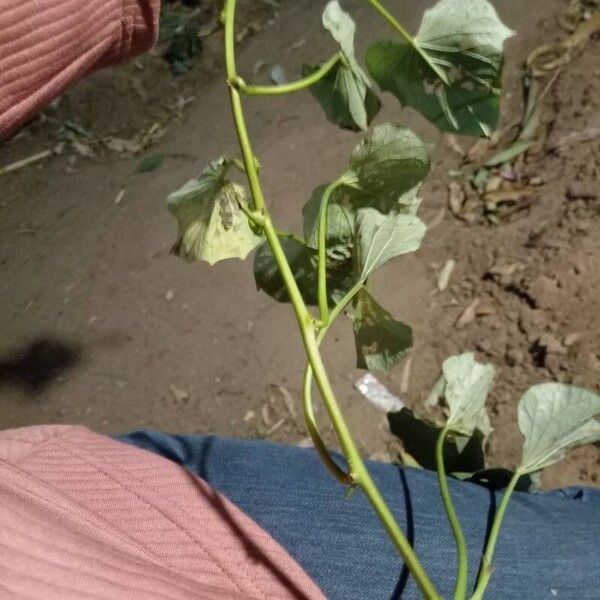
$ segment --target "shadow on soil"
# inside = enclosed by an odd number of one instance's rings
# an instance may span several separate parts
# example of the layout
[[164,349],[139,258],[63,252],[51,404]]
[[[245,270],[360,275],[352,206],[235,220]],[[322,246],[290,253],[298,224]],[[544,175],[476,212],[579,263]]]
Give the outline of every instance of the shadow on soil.
[[0,386],[8,384],[21,386],[28,392],[32,394],[39,394],[59,376],[79,362],[81,358],[81,349],[76,345],[48,336],[38,338],[23,348],[15,350],[6,355],[0,357]]

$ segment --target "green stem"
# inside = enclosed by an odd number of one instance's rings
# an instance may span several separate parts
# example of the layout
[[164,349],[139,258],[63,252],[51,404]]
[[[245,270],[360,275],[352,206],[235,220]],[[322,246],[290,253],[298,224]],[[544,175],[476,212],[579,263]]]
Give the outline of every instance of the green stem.
[[370,476],[355,445],[334,394],[319,351],[314,319],[307,309],[282,247],[276,230],[271,220],[265,204],[256,169],[256,161],[250,145],[239,93],[235,86],[236,79],[234,37],[234,19],[236,0],[226,0],[224,11],[225,41],[225,57],[233,115],[243,156],[246,173],[254,200],[256,211],[261,214],[261,226],[287,289],[289,297],[297,319],[306,354],[318,388],[349,466],[352,478],[363,490],[425,597],[429,600],[442,600],[438,594],[392,514]]
[[479,575],[474,593],[471,600],[481,600],[491,577],[492,573],[492,561],[499,532],[506,510],[509,501],[517,483],[522,473],[516,471],[510,481],[504,493],[501,502],[496,512],[483,557]]
[[235,86],[236,77],[234,24],[236,0],[227,0],[224,16],[225,42],[225,55],[227,79],[229,84],[229,92],[233,117],[243,158],[245,170],[256,210],[262,212],[266,210],[263,194],[258,178],[256,166],[256,160],[252,151],[244,116],[239,92]]
[[321,343],[329,328],[333,322],[341,313],[364,285],[364,280],[361,279],[356,283],[354,285],[332,309],[328,323],[319,331],[318,342]]
[[447,85],[449,85],[449,81],[445,72],[437,65],[433,62],[431,58],[415,41],[415,40],[389,11],[377,0],[367,0],[380,15],[398,32],[405,41],[415,49],[432,69],[442,80]]
[[364,492],[391,539],[401,555],[407,567],[425,598],[429,600],[442,600],[425,572],[410,543],[406,538],[370,475],[353,441],[332,389],[319,352],[317,340],[314,336],[305,336],[305,342],[309,363],[314,374],[316,383],[344,454],[348,463],[352,479]]
[[[328,405],[328,398],[324,396],[317,375],[315,375],[320,392],[347,460],[350,467],[350,473],[345,473],[331,458],[319,434],[313,414],[311,391],[313,368],[313,363],[309,361],[305,372],[304,387],[304,413],[311,436],[320,455],[326,466],[338,480],[344,483],[349,478],[353,483],[361,488],[371,503],[389,535],[402,556],[407,567],[415,579],[425,598],[432,600],[441,600],[434,587],[421,566],[413,551],[371,478],[362,460],[354,448],[356,454],[348,455],[348,449],[335,425],[336,421],[332,415]],[[364,280],[359,280],[332,309],[329,319],[319,331],[316,340],[317,350],[335,319],[339,316],[364,284]]]
[[255,211],[249,209],[247,205],[243,202],[238,201],[238,205],[240,209],[250,221],[262,229],[264,222],[264,215]]
[[[262,228],[265,221],[265,215],[249,209],[245,203],[239,201],[238,205],[240,209],[252,223],[254,223],[257,227]],[[279,230],[275,231],[279,237],[293,240],[304,245],[305,240],[301,237],[293,233]]]
[[390,12],[377,0],[368,0],[375,10],[398,32],[409,45],[414,46],[414,39]]
[[454,593],[454,600],[463,600],[466,598],[468,581],[468,556],[465,538],[454,507],[448,485],[444,462],[444,445],[446,437],[450,430],[446,426],[440,433],[436,445],[436,462],[440,491],[444,506],[451,526],[455,541],[457,550],[457,574]]
[[303,388],[303,409],[307,428],[312,441],[315,448],[325,466],[332,476],[339,482],[345,485],[354,485],[355,482],[351,474],[344,471],[332,458],[319,432],[314,413],[311,390],[312,386],[312,369],[309,363],[305,370]]
[[[309,362],[305,368],[303,387],[303,409],[305,420],[310,436],[319,455],[327,468],[330,472],[340,483],[352,485],[355,483],[351,473],[347,473],[341,469],[331,457],[321,436],[317,425],[312,402],[312,387],[313,371]],[[317,345],[320,346],[330,326],[344,309],[362,286],[364,282],[360,281],[350,290],[349,290],[339,303],[333,308],[328,320],[319,330],[317,337]]]
[[235,80],[236,87],[242,92],[249,95],[257,95],[261,96],[268,95],[282,95],[303,90],[313,85],[326,76],[339,62],[341,57],[340,53],[337,53],[314,72],[310,75],[301,79],[288,83],[280,85],[263,86],[247,84],[241,77],[237,76]]
[[327,290],[327,224],[329,200],[333,192],[341,185],[341,181],[337,180],[327,187],[324,192],[322,198],[319,212],[318,233],[318,303],[320,314],[320,318],[323,323],[327,323],[329,319],[329,306]]

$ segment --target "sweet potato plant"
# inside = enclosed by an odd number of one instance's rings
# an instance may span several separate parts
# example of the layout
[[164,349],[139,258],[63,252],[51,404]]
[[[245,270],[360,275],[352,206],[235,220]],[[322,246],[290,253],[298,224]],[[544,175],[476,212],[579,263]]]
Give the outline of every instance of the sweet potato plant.
[[[369,282],[382,265],[418,249],[428,228],[417,215],[420,202],[419,188],[431,169],[428,145],[411,130],[396,123],[382,123],[371,127],[381,105],[376,89],[392,93],[402,105],[413,107],[443,131],[472,136],[489,136],[497,125],[500,105],[504,41],[513,33],[502,23],[488,0],[441,0],[425,13],[417,34],[412,36],[378,0],[364,0],[396,30],[396,39],[372,43],[366,54],[366,73],[354,54],[355,23],[337,0],[330,1],[323,10],[323,24],[337,42],[340,50],[320,65],[305,65],[299,80],[281,85],[267,86],[248,84],[236,70],[234,25],[236,0],[225,0],[223,14],[226,72],[233,117],[241,151],[241,159],[223,156],[214,160],[200,175],[169,196],[168,205],[179,226],[178,253],[187,260],[214,263],[233,257],[244,259],[255,249],[254,272],[257,287],[278,301],[292,304],[307,359],[303,389],[303,407],[308,431],[325,466],[339,482],[366,495],[426,599],[441,598],[369,474],[341,412],[319,349],[333,322],[344,312],[350,315],[355,334],[358,368],[389,371],[404,358],[413,341],[410,327],[394,318],[369,291]],[[477,437],[481,442],[490,429],[484,402],[494,373],[492,366],[477,363],[471,353],[447,359],[433,396],[445,399],[447,420],[437,433],[435,460],[442,498],[458,549],[455,599],[482,598],[492,574],[494,548],[511,493],[523,476],[535,473],[562,458],[568,448],[600,438],[600,425],[594,418],[600,411],[600,397],[572,386],[549,383],[530,388],[518,406],[518,422],[525,439],[521,463],[511,475],[495,516],[474,589],[468,590],[468,559],[465,541],[446,482],[445,445]],[[317,186],[302,210],[305,225],[302,234],[283,233],[275,226],[261,188],[259,162],[253,151],[243,109],[243,97],[281,95],[308,89],[321,106],[328,120],[338,126],[364,133],[336,180]],[[337,464],[324,445],[316,423],[312,402],[313,380],[329,416],[347,464]],[[229,177],[233,169],[244,173],[249,191]]]

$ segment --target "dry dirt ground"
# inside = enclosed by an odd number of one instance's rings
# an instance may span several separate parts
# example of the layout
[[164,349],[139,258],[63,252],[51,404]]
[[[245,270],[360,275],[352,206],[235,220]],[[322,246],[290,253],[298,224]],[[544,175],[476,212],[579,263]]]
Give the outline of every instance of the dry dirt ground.
[[[60,155],[0,178],[0,428],[47,422],[78,422],[109,434],[147,427],[177,432],[266,437],[295,444],[306,439],[298,405],[304,359],[291,311],[255,290],[251,261],[229,261],[214,267],[184,264],[169,253],[177,232],[164,204],[166,196],[223,152],[235,153],[236,148],[222,72],[221,33],[209,36],[192,72],[175,79],[158,56],[146,56],[130,65],[97,73],[74,87],[42,116],[0,147],[1,166],[56,145],[61,127],[70,133]],[[524,184],[528,193],[517,201],[490,207],[469,196],[458,219],[448,207],[449,171],[473,169],[457,150],[470,148],[472,141],[443,138],[413,111],[403,110],[388,96],[378,121],[393,120],[410,126],[435,145],[436,170],[424,189],[423,217],[432,227],[420,252],[390,265],[373,283],[384,306],[413,327],[415,340],[409,379],[402,366],[384,382],[417,409],[438,376],[441,362],[450,354],[471,350],[499,368],[490,402],[494,431],[489,442],[490,464],[511,467],[517,461],[521,443],[515,420],[516,401],[529,385],[550,379],[571,382],[599,391],[600,353],[600,137],[589,136],[600,127],[600,40],[594,39],[562,70],[542,102],[541,137],[504,177]],[[308,92],[280,99],[248,101],[249,128],[262,164],[265,190],[281,227],[301,230],[300,209],[316,185],[329,180],[342,169],[358,137],[328,124]],[[320,25],[321,2],[300,0],[242,17],[248,34],[240,45],[239,67],[246,78],[266,82],[272,64],[280,64],[293,77],[302,63],[326,58],[333,47]],[[509,124],[522,114],[523,62],[533,48],[568,35],[557,23],[569,3],[565,0],[530,0],[525,11],[520,0],[495,2],[504,20],[519,33],[508,45],[503,123]],[[350,323],[339,322],[324,350],[333,381],[362,452],[383,457],[390,452],[386,421],[353,387],[357,377]],[[600,484],[600,449],[593,447],[578,451],[546,476],[546,485],[577,483]],[[153,172],[135,172],[138,156],[101,149],[96,141],[108,136],[129,139],[144,128],[142,157],[161,152],[165,162]],[[360,43],[393,35],[362,2],[348,2],[360,25]],[[399,14],[413,30],[429,1],[398,4]],[[439,269],[451,258],[457,263],[446,290],[437,290]],[[470,154],[475,160],[494,151],[480,145]]]

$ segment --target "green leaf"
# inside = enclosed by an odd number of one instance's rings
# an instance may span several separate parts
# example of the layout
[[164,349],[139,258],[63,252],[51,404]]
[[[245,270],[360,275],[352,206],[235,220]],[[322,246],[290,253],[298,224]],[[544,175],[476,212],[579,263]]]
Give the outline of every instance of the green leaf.
[[374,204],[368,204],[385,212],[391,209],[397,209],[401,196],[414,189],[430,172],[430,160],[428,147],[412,130],[390,123],[376,126],[353,151],[350,161],[350,169],[344,177],[366,195],[362,197],[363,202],[369,202],[365,196],[372,196]]
[[246,215],[240,210],[240,203],[246,204],[245,191],[238,185],[224,179],[230,163],[226,159],[221,158],[212,162],[199,178],[190,181],[168,197],[168,208],[178,221],[180,237],[178,248],[180,256],[190,261],[205,261],[212,265],[218,261],[230,258],[244,258],[263,240],[252,231]]
[[487,436],[491,431],[485,406],[485,402],[495,373],[494,367],[489,364],[483,364],[476,361],[473,353],[465,353],[458,356],[451,357],[445,360],[442,367],[444,382],[444,388],[443,392],[449,409],[449,417],[446,425],[453,431],[470,436],[477,429]]
[[329,31],[334,39],[339,45],[344,56],[354,58],[354,42],[356,26],[353,20],[349,14],[343,10],[337,0],[331,0],[325,7],[322,17],[323,26]]
[[[316,251],[297,239],[285,237],[280,237],[280,242],[305,302],[309,305],[317,305],[317,255]],[[257,288],[264,291],[279,302],[289,302],[289,296],[269,245],[265,242],[258,249],[255,257],[254,268],[254,275]],[[354,284],[354,276],[352,268],[352,260],[345,259],[339,260],[334,257],[329,257],[327,268],[328,296],[330,305],[334,305]]]
[[338,259],[332,256],[328,256],[327,267],[327,284],[328,298],[330,306],[334,306],[354,285],[356,280],[356,276],[354,272],[352,259]]
[[521,473],[530,473],[540,470],[561,460],[567,451],[578,446],[600,441],[600,423],[594,417],[600,413],[600,396],[586,390],[570,385],[555,383],[546,383],[531,387],[521,399],[518,409],[518,423],[525,440],[521,462],[517,470]]
[[[340,184],[332,192],[329,200],[327,216],[327,254],[328,290],[331,299],[349,289],[358,278],[353,274],[354,254],[357,240],[359,240],[359,251],[366,261],[366,267],[362,262],[357,268],[364,271],[360,278],[364,280],[377,268],[391,258],[418,249],[426,227],[415,215],[420,202],[417,195],[421,181],[429,171],[429,154],[423,142],[412,131],[393,125],[384,125],[376,128],[353,152],[350,169],[340,179]],[[320,210],[327,185],[315,189],[310,199],[303,209],[304,221],[304,236],[308,247],[317,251]],[[373,253],[369,255],[369,249],[373,243]],[[382,213],[389,213],[389,219]]]
[[357,294],[354,301],[354,328],[358,368],[388,372],[405,357],[412,344],[412,331],[409,326],[396,320],[372,298],[366,289],[362,288]]
[[343,203],[344,205],[352,207],[355,211],[361,208],[373,208],[384,214],[395,213],[399,213],[411,215],[416,215],[419,207],[421,203],[421,199],[418,195],[421,187],[420,183],[394,200],[381,196],[376,196],[362,192],[356,188],[348,186],[342,188],[344,193],[338,196],[333,195],[330,201]]
[[[418,195],[420,183],[429,171],[429,157],[426,145],[412,131],[390,124],[376,127],[353,151],[350,170],[341,177],[342,183],[332,193],[329,200],[327,224],[327,235],[328,255],[338,260],[349,259],[354,242],[356,210],[369,207],[386,214],[391,212],[415,215],[420,203]],[[304,221],[304,235],[308,246],[317,250],[318,239],[319,213],[326,185],[315,188],[310,199],[303,209]]]
[[[314,259],[314,252],[303,243],[291,238],[280,237],[280,241],[286,257],[290,265],[292,272],[306,303],[313,306],[317,303],[317,277]],[[289,296],[284,282],[269,245],[266,241],[259,248],[255,256],[254,269],[255,281],[258,289],[262,290],[279,302],[289,302]]]
[[[351,258],[351,250],[353,245],[355,212],[352,206],[346,188],[338,187],[333,191],[329,200],[327,215],[327,246],[328,254],[334,258],[341,260]],[[318,249],[318,235],[320,211],[324,193],[328,186],[323,184],[314,190],[310,199],[303,208],[304,226],[304,235],[307,245],[314,249]]]
[[[340,126],[356,130],[361,129],[365,130],[380,109],[380,102],[372,87],[368,78],[357,62],[354,55],[354,46],[355,24],[349,14],[342,10],[337,0],[333,0],[327,4],[323,14],[323,25],[340,45],[342,58],[327,75],[311,86],[311,92],[324,109],[327,117],[330,121]],[[320,67],[305,65],[302,71],[303,76],[308,76]]]
[[[387,414],[391,432],[401,440],[405,451],[422,467],[429,470],[436,471],[435,449],[442,427],[419,418],[410,410],[405,408],[398,412]],[[472,437],[456,436],[447,436],[443,447],[444,463],[448,473],[472,473],[485,469],[485,464],[483,448],[483,436],[477,431]]]
[[[420,184],[398,197],[393,203],[362,192],[356,189],[342,185],[333,191],[329,200],[327,218],[327,252],[332,259],[341,260],[350,259],[354,243],[356,213],[357,209],[370,207],[386,214],[392,212],[410,215],[416,215],[421,200],[418,195]],[[327,185],[321,185],[314,190],[309,201],[303,206],[304,228],[304,235],[307,245],[314,249],[318,249],[318,235],[320,211],[323,195]]]
[[373,272],[395,257],[416,251],[419,247],[426,231],[426,225],[417,217],[412,215],[396,214],[384,215],[371,207],[357,211],[357,240],[362,281],[366,280]]
[[[381,196],[376,196],[362,192],[358,188],[348,187],[342,188],[345,193],[341,196],[341,201],[350,206],[355,210],[362,208],[374,208],[384,214],[395,213],[399,213],[411,215],[416,215],[422,201],[418,194],[422,185],[420,183],[402,194],[394,200]],[[334,195],[329,201],[338,201],[338,197]]]
[[136,172],[149,172],[153,171],[157,169],[161,166],[164,161],[164,155],[159,153],[153,154],[143,158],[137,163],[136,168]]
[[396,210],[400,213],[410,215],[416,215],[421,203],[421,199],[418,195],[422,184],[417,185],[401,195],[398,199],[396,205]]
[[500,20],[493,6],[486,0],[442,0],[425,12],[419,31],[411,43],[378,42],[367,50],[367,64],[370,74],[381,88],[394,94],[402,104],[413,107],[443,131],[457,132],[464,135],[489,136],[496,126],[499,114],[501,80],[503,61],[503,44],[513,33]]
[[[331,305],[336,303],[353,285],[354,279],[352,255],[354,244],[354,227],[355,213],[348,200],[348,192],[345,188],[339,187],[334,190],[330,198],[328,206],[327,231],[327,267],[327,290]],[[308,246],[316,252],[318,248],[318,234],[320,210],[326,185],[322,185],[315,189],[310,199],[303,209],[304,223],[304,235]]]
[[[311,86],[310,91],[322,107],[328,120],[341,127],[356,130],[366,130],[380,109],[381,103],[364,75],[339,62],[322,78]],[[302,76],[306,77],[318,70],[320,66],[304,65],[302,69]]]

